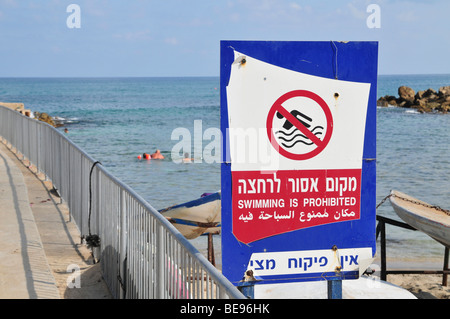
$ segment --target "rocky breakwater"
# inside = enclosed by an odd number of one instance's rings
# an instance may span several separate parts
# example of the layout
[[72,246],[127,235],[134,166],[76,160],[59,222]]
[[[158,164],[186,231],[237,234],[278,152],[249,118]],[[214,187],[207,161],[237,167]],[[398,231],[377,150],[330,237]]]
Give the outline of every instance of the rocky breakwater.
[[32,113],[30,109],[25,109],[25,107],[23,103],[0,102],[0,105],[9,108],[18,112],[25,116],[39,120],[45,122],[54,127],[58,127],[63,125],[60,120],[54,117],[51,117],[49,114],[45,113],[36,112]]
[[377,106],[389,106],[387,105],[416,109],[419,113],[438,112],[446,113],[450,111],[450,86],[441,87],[438,92],[430,88],[427,90],[415,92],[414,90],[406,86],[402,86],[398,88],[398,97],[387,95],[378,99]]
[[34,116],[37,120],[45,122],[50,125],[54,127],[58,127],[58,126],[55,122],[53,117],[52,117],[46,113],[44,113],[34,112]]

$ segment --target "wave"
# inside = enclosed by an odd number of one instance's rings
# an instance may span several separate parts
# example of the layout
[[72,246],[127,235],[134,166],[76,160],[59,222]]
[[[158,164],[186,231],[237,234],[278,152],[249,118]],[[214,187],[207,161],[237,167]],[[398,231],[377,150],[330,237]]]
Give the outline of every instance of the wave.
[[[293,132],[288,132],[281,130],[277,131],[276,134],[280,133],[285,135],[286,136],[290,136],[296,132],[297,131],[299,131],[298,128],[296,128],[291,131]],[[314,133],[316,129],[322,129],[323,131],[324,127],[320,126],[317,126],[315,127],[310,131],[313,133]]]
[[[302,134],[298,134],[296,135],[290,139],[285,138],[281,136],[277,138],[279,138],[279,139],[284,141],[286,142],[290,142],[294,140],[295,138],[299,137],[304,138],[309,140],[310,139],[306,136]],[[321,133],[323,132],[318,132],[314,134],[317,135],[315,136],[323,134]]]
[[293,147],[298,143],[302,143],[309,146],[309,145],[313,145],[314,144],[313,142],[309,142],[309,143],[305,141],[301,140],[298,140],[293,143],[289,145],[285,144],[286,143],[282,143],[280,144],[287,148],[291,148]]
[[53,119],[56,124],[59,125],[71,124],[78,123],[81,121],[80,118],[76,117],[66,118],[59,116],[54,116]]
[[[286,148],[290,148],[294,147],[297,143],[302,143],[309,146],[314,144],[306,135],[299,133],[295,135],[291,138],[286,137],[290,137],[299,130],[296,128],[290,132],[288,130],[287,132],[282,130],[277,131],[275,134],[279,135],[281,134],[285,136],[277,136],[279,140],[282,140],[281,145]],[[324,127],[320,126],[316,126],[310,131],[316,136],[323,135],[323,131]]]

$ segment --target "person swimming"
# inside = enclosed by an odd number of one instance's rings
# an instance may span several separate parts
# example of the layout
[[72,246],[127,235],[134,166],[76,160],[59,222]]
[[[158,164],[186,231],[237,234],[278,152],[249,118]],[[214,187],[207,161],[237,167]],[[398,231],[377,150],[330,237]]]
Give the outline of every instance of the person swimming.
[[151,154],[151,158],[154,159],[164,159],[165,157],[161,154],[159,149],[157,149],[155,153]]
[[193,161],[194,159],[195,158],[190,158],[189,154],[187,151],[185,154],[184,152],[184,157],[182,161],[186,163],[189,163]]

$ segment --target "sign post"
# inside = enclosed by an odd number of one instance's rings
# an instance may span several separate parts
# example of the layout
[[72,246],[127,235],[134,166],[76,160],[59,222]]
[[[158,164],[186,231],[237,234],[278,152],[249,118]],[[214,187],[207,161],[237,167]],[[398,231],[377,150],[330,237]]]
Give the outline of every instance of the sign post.
[[372,261],[376,247],[375,237],[376,115],[377,42],[277,42],[255,41],[221,41],[221,128],[223,137],[222,192],[222,269],[225,276],[237,286],[243,285],[243,276],[251,269],[257,284],[284,283],[300,281],[330,280],[330,289],[338,286],[341,279],[356,279]]

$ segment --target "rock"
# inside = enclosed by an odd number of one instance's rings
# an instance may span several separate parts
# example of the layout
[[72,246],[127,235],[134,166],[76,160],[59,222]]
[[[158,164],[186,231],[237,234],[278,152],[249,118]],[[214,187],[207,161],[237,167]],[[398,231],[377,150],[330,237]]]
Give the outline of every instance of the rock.
[[386,106],[390,105],[407,108],[415,108],[419,113],[438,112],[446,113],[450,112],[450,86],[444,86],[439,89],[439,92],[430,88],[429,89],[416,92],[412,89],[406,86],[402,86],[398,88],[399,97],[391,96],[387,95],[378,99],[377,104],[379,106]]
[[387,101],[394,100],[398,99],[394,96],[388,95],[387,96],[386,94],[385,98]]
[[397,106],[397,101],[398,99],[394,96],[387,95],[383,97],[382,97],[377,100],[377,106],[386,107],[390,105],[395,106]]
[[450,86],[444,86],[446,87],[441,87],[439,90],[439,95],[442,96],[440,95],[445,96],[450,96]]
[[429,88],[429,89],[425,91],[423,97],[429,97],[433,95],[437,95],[437,92],[433,89]]
[[395,97],[394,99],[390,99],[387,101],[389,105],[396,106],[397,106],[397,100]]
[[422,99],[424,95],[425,91],[418,91],[415,96],[416,101],[418,99]]
[[438,107],[438,110],[443,113],[447,113],[450,112],[450,100],[449,102],[445,102]]
[[413,107],[414,103],[414,101],[407,100],[403,100],[400,104],[397,105],[400,107],[409,108]]
[[377,106],[383,107],[387,107],[388,105],[388,103],[384,97],[380,97],[382,98],[379,98],[377,102]]
[[401,86],[400,88],[399,86],[398,93],[400,98],[407,101],[413,102],[415,97],[415,91],[412,89],[406,86]]
[[418,106],[417,108],[417,111],[420,113],[428,113],[432,111],[432,109],[426,105],[422,106]]
[[433,110],[440,107],[441,104],[437,102],[430,102],[432,103],[428,103],[427,106]]
[[423,107],[427,104],[427,100],[424,98],[420,98],[422,99],[416,99],[414,104],[418,106]]
[[43,113],[35,112],[35,118],[41,121],[45,122],[54,127],[56,127],[56,126],[52,118],[47,113]]

